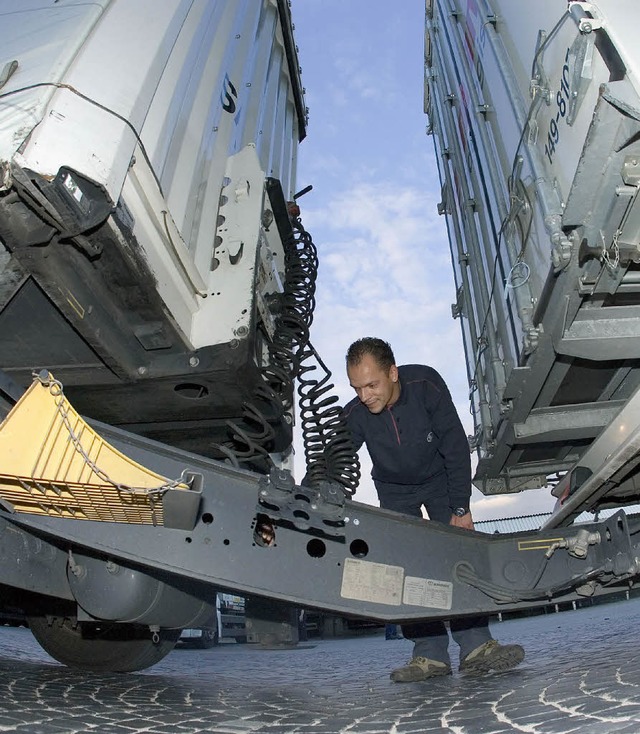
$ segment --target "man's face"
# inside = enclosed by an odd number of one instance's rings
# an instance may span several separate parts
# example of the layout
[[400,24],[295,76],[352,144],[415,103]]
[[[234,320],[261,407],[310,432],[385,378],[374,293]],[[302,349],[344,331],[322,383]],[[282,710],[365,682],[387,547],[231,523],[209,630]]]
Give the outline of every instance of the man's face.
[[393,364],[388,372],[381,368],[371,355],[365,355],[357,365],[347,365],[347,372],[350,383],[360,400],[372,413],[377,414],[381,412],[389,405],[393,404],[398,399],[400,392],[397,367]]

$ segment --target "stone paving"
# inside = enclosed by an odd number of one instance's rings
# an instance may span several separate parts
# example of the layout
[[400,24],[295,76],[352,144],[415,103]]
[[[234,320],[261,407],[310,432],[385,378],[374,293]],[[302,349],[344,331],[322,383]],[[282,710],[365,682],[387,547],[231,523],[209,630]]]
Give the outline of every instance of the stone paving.
[[[411,645],[407,640],[385,641],[383,635],[309,642],[293,650],[261,650],[249,645],[226,644],[207,650],[178,648],[156,667],[135,675],[87,674],[60,666],[40,650],[27,629],[0,627],[0,731],[30,734],[197,734],[204,731],[225,734],[424,734],[437,731],[455,734],[499,734],[524,731],[528,734],[611,733],[640,734],[640,600],[631,600],[491,625],[498,640],[522,642],[528,652],[524,664],[514,671],[474,678],[455,675],[415,684],[393,684],[388,671],[410,657]],[[452,645],[452,658],[457,668],[457,655]]]

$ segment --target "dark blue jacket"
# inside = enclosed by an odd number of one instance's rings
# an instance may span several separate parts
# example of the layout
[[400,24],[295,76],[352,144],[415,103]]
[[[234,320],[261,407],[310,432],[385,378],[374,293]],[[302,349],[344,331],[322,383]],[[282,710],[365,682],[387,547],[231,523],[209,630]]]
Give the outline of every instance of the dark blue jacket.
[[406,365],[398,367],[401,392],[398,401],[378,414],[371,413],[357,396],[344,407],[344,414],[356,448],[365,444],[373,462],[372,476],[375,483],[389,483],[399,485],[422,485],[437,477],[446,480],[451,507],[468,507],[471,493],[471,466],[468,440],[444,380],[435,369],[423,365]]

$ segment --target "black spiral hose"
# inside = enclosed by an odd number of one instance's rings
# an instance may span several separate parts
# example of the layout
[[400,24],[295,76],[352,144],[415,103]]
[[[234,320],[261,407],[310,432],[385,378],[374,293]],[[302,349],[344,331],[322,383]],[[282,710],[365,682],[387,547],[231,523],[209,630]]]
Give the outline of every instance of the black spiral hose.
[[265,418],[261,410],[252,403],[243,403],[242,426],[235,421],[227,420],[226,424],[230,431],[232,446],[216,444],[216,448],[237,468],[244,463],[250,463],[258,468],[262,466],[268,468],[274,467],[274,463],[266,447],[273,439],[275,435],[275,431]]
[[[315,294],[318,265],[317,250],[310,235],[303,227],[299,218],[291,218],[292,232],[283,244],[285,265],[285,275],[274,337],[268,346],[270,366],[265,368],[263,372],[269,384],[278,392],[286,408],[291,407],[293,396],[293,382],[298,374],[300,366],[299,353],[309,341],[309,334],[315,307]],[[280,390],[272,377],[281,377]]]
[[[351,496],[355,493],[361,475],[359,459],[353,445],[350,433],[342,417],[342,406],[338,404],[338,397],[330,393],[335,387],[330,381],[331,373],[310,343],[306,347],[299,356],[301,364],[298,390],[302,432],[307,472],[307,482],[311,487],[325,481],[339,483],[346,495]],[[316,372],[320,368],[325,373],[320,379],[310,374]]]
[[[284,290],[283,309],[291,339],[293,374],[298,380],[299,407],[306,466],[306,481],[311,487],[326,481],[339,483],[349,497],[355,493],[360,477],[360,463],[352,443],[350,434],[342,417],[342,408],[333,394],[334,386],[330,381],[331,373],[310,342],[309,335],[315,307],[315,287],[319,262],[316,248],[309,233],[303,227],[298,216],[292,219],[293,240],[285,245],[285,260],[288,264]],[[320,377],[313,375],[319,368],[324,374]]]
[[[291,216],[292,234],[284,240],[285,276],[282,295],[272,297],[271,308],[276,311],[274,337],[267,344],[268,364],[261,369],[265,388],[259,396],[261,404],[268,406],[269,419],[254,403],[243,404],[242,427],[236,421],[226,421],[232,433],[233,446],[217,447],[234,464],[249,463],[267,470],[274,465],[268,451],[274,437],[273,429],[267,430],[268,422],[284,419],[293,406],[293,390],[295,378],[299,380],[298,393],[300,401],[301,427],[307,472],[305,482],[312,487],[327,481],[339,484],[347,496],[352,496],[357,488],[360,476],[360,464],[348,430],[341,416],[342,408],[337,402],[338,398],[329,394],[334,388],[330,372],[310,343],[309,334],[313,319],[318,262],[317,250],[310,235],[303,227],[299,217]],[[325,373],[319,379],[310,375],[319,368]]]

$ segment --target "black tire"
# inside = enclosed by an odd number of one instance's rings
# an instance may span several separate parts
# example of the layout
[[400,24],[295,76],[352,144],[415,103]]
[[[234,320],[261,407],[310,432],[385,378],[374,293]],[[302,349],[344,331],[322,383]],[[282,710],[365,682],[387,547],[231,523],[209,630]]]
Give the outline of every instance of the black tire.
[[203,649],[209,649],[213,647],[218,644],[218,635],[217,630],[204,628],[201,636],[196,643],[198,648]]
[[148,668],[159,662],[173,649],[180,634],[180,630],[159,630],[159,642],[154,643],[148,628],[125,624],[79,624],[76,620],[63,617],[38,617],[28,617],[28,624],[34,636],[43,649],[56,660],[70,667],[97,672],[131,672]]

